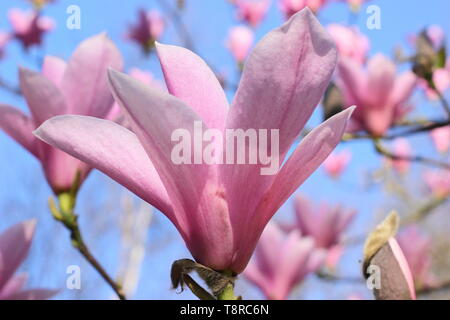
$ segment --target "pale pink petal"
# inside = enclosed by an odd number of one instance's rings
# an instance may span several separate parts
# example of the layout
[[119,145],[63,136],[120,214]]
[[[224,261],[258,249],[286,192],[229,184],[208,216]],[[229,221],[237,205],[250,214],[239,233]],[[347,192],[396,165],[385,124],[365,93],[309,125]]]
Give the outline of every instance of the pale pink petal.
[[[342,57],[339,61],[338,66],[338,73],[339,77],[338,82],[339,86],[343,92],[347,105],[357,105],[358,107],[362,107],[360,104],[363,99],[366,95],[368,90],[367,79],[367,74],[359,64],[352,60],[347,58]],[[355,113],[359,112],[357,110]]]
[[32,132],[35,128],[35,125],[32,119],[16,108],[10,106],[4,105],[0,105],[0,128],[6,132],[12,138],[26,149],[35,156],[38,157],[38,150],[37,141],[33,135],[32,136]]
[[122,66],[122,59],[120,53],[112,41],[107,38],[106,34],[101,34],[90,38],[81,43],[76,50],[69,61],[67,68],[61,83],[61,89],[68,103],[68,111],[73,114],[96,116],[102,118],[108,114],[113,103],[113,98],[108,88],[107,79],[107,69],[110,67],[121,70]]
[[26,32],[29,27],[31,23],[32,18],[29,16],[30,12],[23,11],[19,9],[15,8],[9,10],[8,15],[9,20],[13,28],[16,33],[22,33]]
[[[260,202],[254,214],[244,213],[251,222],[251,226],[241,231],[242,238],[237,249],[239,254],[237,259],[233,260],[233,270],[242,270],[247,263],[250,256],[254,249],[254,244],[260,236],[260,234],[266,224],[277,210],[302,183],[317,169],[328,156],[340,141],[345,130],[346,124],[354,109],[354,106],[334,116],[316,128],[305,137],[289,159],[288,159],[274,179],[271,187]],[[238,189],[243,193],[243,188]]]
[[66,100],[60,91],[53,82],[41,74],[27,69],[21,68],[20,71],[20,78],[21,88],[36,125],[38,127],[41,123],[50,118],[57,115],[63,114],[67,111]]
[[450,149],[450,126],[446,126],[439,128],[435,129],[430,132],[430,135],[434,144],[434,145],[438,152],[443,153],[447,153]]
[[393,62],[386,57],[380,54],[378,54],[369,60],[368,65],[368,84],[367,82],[368,90],[368,94],[367,98],[370,103],[370,107],[374,109],[384,109],[386,100],[387,102],[389,97],[394,88],[396,72],[396,67]]
[[346,124],[354,109],[354,106],[334,116],[316,128],[305,137],[297,148],[281,169],[272,185],[272,186],[263,203],[267,201],[274,207],[269,206],[265,208],[265,212],[270,215],[278,209],[287,199],[321,164],[328,156],[340,141],[345,130]]
[[215,75],[202,59],[192,52],[186,49],[175,46],[156,44],[157,51],[169,92],[183,101],[197,113],[209,128],[214,128],[223,129],[228,109],[228,103],[224,91]]
[[388,103],[389,103],[395,106],[403,104],[407,101],[413,92],[416,87],[417,83],[417,77],[411,72],[406,72],[397,77],[394,86],[389,98]]
[[398,243],[395,238],[391,238],[390,240],[389,238],[389,244],[395,257],[397,260],[405,278],[407,282],[409,288],[409,292],[412,299],[415,300],[416,298],[416,293],[415,291],[413,278],[407,261]]
[[0,234],[0,288],[3,288],[10,279],[26,257],[32,242],[36,224],[36,220],[32,220],[24,222],[15,225]]
[[23,291],[9,297],[8,299],[11,300],[47,300],[55,296],[59,291],[60,290],[39,289],[32,289],[24,291]]
[[[240,84],[227,119],[227,128],[238,129],[279,129],[279,162],[282,163],[285,155],[316,107],[328,84],[336,64],[336,51],[330,38],[308,8],[295,15],[284,25],[265,36],[255,48],[246,63]],[[246,233],[250,228],[256,207],[273,180],[274,176],[261,176],[261,165],[239,165],[221,167],[223,180],[226,188],[226,195],[230,208],[231,218],[235,235],[246,237]],[[244,180],[247,188],[241,188]],[[271,151],[271,143],[267,147]],[[242,242],[237,238],[237,243]]]
[[170,200],[154,167],[140,143],[135,134],[125,128],[110,121],[86,116],[68,116],[55,117],[47,121],[34,132],[36,136],[47,143],[64,151],[101,171],[127,188],[166,214],[169,218],[173,219],[173,215]]
[[245,26],[237,26],[230,29],[227,40],[226,45],[230,51],[234,58],[238,63],[243,64],[246,59],[247,58],[254,43],[255,36],[253,31],[249,28]]
[[9,281],[2,287],[4,288],[0,288],[0,300],[9,299],[7,298],[21,291],[25,284],[28,278],[27,274],[18,274],[20,275],[16,275],[9,279]]
[[214,166],[203,164],[175,164],[171,156],[173,148],[179,143],[172,141],[173,133],[180,130],[189,134],[189,139],[194,136],[194,123],[204,126],[199,116],[179,99],[160,90],[147,86],[141,82],[121,73],[111,70],[109,76],[112,90],[116,99],[127,113],[133,129],[147,152],[172,200],[172,204],[178,223],[179,230],[192,254],[200,263],[219,270],[229,267],[233,251],[233,241],[224,191],[217,182],[217,173]]
[[56,86],[59,86],[65,72],[67,65],[67,63],[63,60],[57,57],[51,56],[45,56],[44,61],[42,69],[42,74],[47,78],[53,82]]

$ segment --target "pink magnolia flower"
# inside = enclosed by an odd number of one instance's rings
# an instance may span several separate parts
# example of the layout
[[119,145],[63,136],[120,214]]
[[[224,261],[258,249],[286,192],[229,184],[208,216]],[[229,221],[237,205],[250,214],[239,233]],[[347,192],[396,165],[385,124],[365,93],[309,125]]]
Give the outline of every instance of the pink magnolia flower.
[[369,39],[364,35],[356,28],[348,27],[342,25],[336,24],[332,24],[327,27],[328,31],[334,40],[336,44],[340,56],[349,58],[361,64],[365,63],[367,55],[369,51],[370,47]]
[[15,273],[28,254],[32,241],[35,229],[36,221],[32,220],[31,221],[23,222],[15,225],[0,234],[0,300],[44,300],[53,297],[57,292],[56,290],[38,289],[23,289],[27,279],[27,274],[19,274],[15,275]]
[[[134,132],[112,122],[88,117],[76,116],[55,117],[42,125],[35,133],[39,138],[88,163],[122,184],[165,214],[174,224],[184,239],[195,260],[216,270],[228,270],[238,273],[243,271],[265,226],[277,210],[300,185],[313,173],[339,142],[353,109],[348,109],[327,120],[308,135],[285,162],[285,157],[315,108],[329,83],[336,63],[336,52],[331,40],[312,13],[307,9],[295,15],[287,24],[267,34],[248,58],[233,104],[230,108],[223,89],[214,74],[200,57],[185,48],[157,44],[157,50],[169,93],[155,89],[116,71],[110,70],[110,85],[116,99],[125,110]],[[178,144],[171,136],[181,128],[184,133],[195,136],[194,122],[219,134],[232,129],[268,129],[279,128],[279,157],[275,156],[283,165],[275,175],[261,175],[262,164],[222,164],[218,163],[176,164],[172,159],[173,150]]]
[[237,7],[238,12],[237,15],[240,20],[248,23],[253,27],[258,26],[264,19],[269,9],[271,4],[271,0],[236,0],[235,4]]
[[436,284],[436,279],[431,273],[431,239],[429,236],[422,234],[416,226],[412,226],[405,229],[396,237],[410,267],[416,287],[420,288],[431,287]]
[[281,10],[284,14],[286,18],[287,19],[288,19],[293,15],[299,11],[307,7],[313,11],[314,12],[316,12],[324,6],[330,1],[328,0],[280,0],[279,4]]
[[334,268],[338,262],[343,252],[343,247],[341,243],[341,239],[342,235],[354,218],[356,211],[351,209],[346,209],[340,206],[331,207],[327,204],[323,203],[317,208],[313,208],[312,204],[305,198],[301,196],[297,196],[295,202],[296,224],[293,226],[304,236],[308,236],[313,238],[317,247],[329,250],[326,263],[328,267]]
[[30,10],[26,11],[22,11],[21,9],[13,8],[8,13],[8,17],[13,29],[13,37],[22,43],[23,47],[27,49],[34,45],[40,45],[42,42],[42,38],[44,34],[50,31],[54,28],[54,23],[52,19],[45,17],[40,16],[39,12]]
[[[393,154],[399,157],[410,157],[412,154],[412,149],[410,144],[407,139],[403,138],[399,138],[394,141],[393,146]],[[406,174],[408,171],[411,165],[410,161],[402,159],[394,160],[396,159],[392,160],[389,160],[389,162],[398,173],[402,174]]]
[[243,273],[247,280],[254,284],[261,289],[267,299],[280,300],[285,300],[296,286],[300,284],[308,275],[318,270],[324,261],[326,254],[324,250],[316,249],[312,238],[302,238],[297,229],[285,234],[274,222],[268,224],[259,241],[253,258]]
[[353,115],[350,130],[353,131],[365,130],[374,136],[383,136],[393,124],[402,118],[408,110],[406,103],[410,97],[416,85],[416,76],[411,72],[406,72],[400,75],[396,75],[396,68],[395,64],[383,55],[379,54],[369,60],[367,71],[361,65],[349,59],[341,58],[338,67],[339,76],[338,83],[343,93],[347,104],[359,106]]
[[114,101],[107,84],[107,68],[111,66],[120,69],[122,65],[121,55],[112,42],[107,38],[104,33],[85,40],[76,50],[68,63],[58,58],[49,56],[45,58],[41,74],[24,68],[20,69],[20,83],[22,91],[31,113],[29,117],[16,108],[5,105],[0,105],[0,128],[14,139],[37,158],[42,164],[48,183],[56,194],[70,190],[78,173],[80,174],[80,183],[84,180],[90,171],[91,167],[61,151],[46,144],[33,136],[32,131],[38,127],[46,120],[56,115],[71,114],[87,115],[102,118],[108,118]]
[[425,183],[429,189],[435,197],[440,197],[444,198],[450,195],[450,170],[434,170],[432,171],[428,171],[424,172],[423,177]]
[[450,149],[450,126],[447,126],[435,129],[430,132],[430,137],[431,137],[437,151],[441,153],[447,153]]
[[241,64],[244,62],[251,50],[254,40],[254,35],[253,31],[249,28],[245,26],[238,26],[231,28],[228,38],[227,42],[227,46],[236,61]]
[[10,34],[6,32],[0,31],[0,58],[1,60],[4,56],[5,49],[7,45],[11,38],[11,36]]
[[135,42],[140,45],[144,52],[147,53],[154,47],[155,41],[159,40],[165,28],[165,23],[163,18],[159,12],[155,10],[148,11],[148,12],[141,8],[138,13],[138,20],[136,24],[129,27],[127,38]]
[[345,150],[341,152],[335,152],[331,154],[330,155],[323,163],[323,167],[325,171],[329,176],[333,178],[337,178],[341,175],[348,165],[351,160],[352,156],[351,152],[349,150]]

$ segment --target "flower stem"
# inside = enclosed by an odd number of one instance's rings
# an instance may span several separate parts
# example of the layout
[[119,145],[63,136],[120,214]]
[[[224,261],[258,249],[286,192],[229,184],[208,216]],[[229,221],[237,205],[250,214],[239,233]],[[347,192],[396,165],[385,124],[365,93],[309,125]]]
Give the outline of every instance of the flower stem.
[[217,297],[218,300],[238,300],[238,296],[237,298],[234,294],[234,287],[230,282],[225,288]]
[[54,203],[53,199],[49,199],[49,207],[55,219],[59,221],[69,230],[72,244],[100,275],[116,293],[120,300],[127,300],[122,290],[121,286],[112,279],[98,261],[92,254],[84,241],[78,223],[78,217],[73,211],[76,201],[76,197],[73,193],[69,192],[67,193],[62,193],[58,195],[59,209]]

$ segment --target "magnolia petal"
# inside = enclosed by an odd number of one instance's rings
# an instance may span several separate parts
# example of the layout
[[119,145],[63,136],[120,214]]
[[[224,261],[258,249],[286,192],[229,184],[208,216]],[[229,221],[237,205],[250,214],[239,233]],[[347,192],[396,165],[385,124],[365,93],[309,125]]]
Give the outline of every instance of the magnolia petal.
[[381,278],[380,287],[374,289],[374,294],[377,300],[415,300],[416,298],[411,272],[404,256],[394,237],[388,240],[370,260],[370,266],[376,267],[379,271],[379,275]]
[[[259,42],[246,62],[240,85],[227,119],[227,129],[269,129],[279,129],[279,163],[282,163],[285,155],[318,104],[329,82],[336,64],[337,54],[332,40],[309,9],[304,9],[295,15],[281,27],[272,31]],[[274,176],[261,176],[261,165],[232,165],[221,167],[223,181],[226,188],[226,195],[230,208],[230,214],[235,234],[238,238],[236,242],[241,246],[240,236],[245,237],[252,223],[252,214],[274,180]],[[242,188],[242,181],[245,181],[246,187]],[[268,142],[268,151],[273,146]]]
[[[356,105],[360,106],[360,104],[363,99],[367,94],[368,87],[367,86],[367,76],[366,72],[362,68],[362,66],[349,58],[341,57],[339,61],[337,69],[339,78],[338,79],[338,86],[342,89],[347,105]],[[358,113],[357,109],[354,114]]]
[[411,72],[405,72],[399,76],[396,80],[394,87],[390,95],[389,103],[394,106],[398,106],[405,103],[411,96],[416,86],[417,82],[417,77]]
[[0,300],[9,299],[7,298],[21,291],[25,284],[28,278],[27,274],[20,274],[15,276],[14,276],[10,279],[7,282],[3,287],[4,288],[0,288]]
[[3,288],[5,284],[9,281],[15,272],[27,255],[32,242],[36,224],[36,220],[32,220],[24,222],[15,225],[0,234],[0,288]]
[[113,98],[108,88],[107,77],[107,69],[110,67],[117,69],[121,69],[123,64],[121,55],[114,43],[103,33],[86,40],[80,44],[69,61],[67,68],[61,83],[61,89],[65,96],[68,103],[68,109],[72,114],[87,115],[103,118],[108,114],[113,102]]
[[367,98],[370,102],[371,107],[380,109],[386,107],[386,103],[395,85],[396,67],[394,63],[386,57],[380,54],[378,54],[369,60],[367,72],[368,76],[367,84],[368,94]]
[[8,300],[47,300],[51,298],[56,295],[59,291],[60,290],[40,289],[29,289],[31,290],[26,290],[18,293],[9,297],[8,296]]
[[63,60],[57,57],[51,56],[45,56],[44,61],[42,69],[42,73],[45,77],[51,81],[57,86],[59,86],[65,72],[67,65],[67,63]]
[[[255,243],[259,237],[265,225],[273,215],[288,198],[322,163],[329,155],[340,141],[345,130],[346,124],[355,107],[351,107],[332,117],[308,134],[302,141],[291,156],[282,167],[276,176],[271,187],[253,214],[252,226],[244,232],[245,237],[239,242],[238,253],[239,258],[233,261],[234,269],[244,268],[254,248]],[[252,234],[249,234],[249,230],[252,230]]]
[[173,218],[170,200],[154,167],[135,134],[123,127],[111,121],[85,116],[76,116],[68,115],[55,117],[42,124],[34,133],[38,138],[101,171],[166,214],[169,218]]
[[159,89],[150,87],[131,77],[110,69],[109,78],[112,91],[116,100],[126,112],[133,129],[155,167],[166,189],[172,200],[172,204],[178,223],[177,227],[194,257],[197,261],[214,269],[221,270],[228,267],[233,253],[233,242],[228,213],[227,202],[224,197],[224,193],[217,181],[217,174],[215,166],[204,164],[194,164],[195,160],[191,157],[192,164],[176,164],[172,158],[172,151],[179,142],[173,141],[173,133],[181,131],[188,134],[189,141],[194,135],[194,127],[195,123],[203,125],[199,116],[179,99]]
[[214,73],[201,58],[189,50],[181,47],[166,45],[157,43],[156,46],[158,55],[164,75],[167,87],[170,93],[183,101],[195,111],[205,123],[208,128],[215,128],[222,129],[225,124],[226,117],[228,110],[228,103],[223,89]]
[[35,156],[38,157],[38,150],[36,138],[32,135],[32,131],[35,129],[35,125],[32,119],[16,108],[10,106],[4,105],[0,105],[0,128],[5,131],[8,135],[21,145],[27,150]]
[[66,103],[64,97],[56,85],[42,74],[23,68],[21,68],[19,72],[20,78],[21,88],[36,125],[39,125],[46,120],[54,116],[66,113],[67,109]]

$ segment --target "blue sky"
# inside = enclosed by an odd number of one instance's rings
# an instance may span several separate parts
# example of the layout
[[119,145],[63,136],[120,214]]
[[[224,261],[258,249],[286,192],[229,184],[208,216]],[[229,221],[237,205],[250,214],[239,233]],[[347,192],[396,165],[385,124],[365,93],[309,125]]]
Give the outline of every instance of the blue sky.
[[[63,288],[58,298],[109,298],[113,294],[70,246],[68,236],[63,228],[53,221],[48,212],[46,202],[51,193],[45,182],[38,162],[4,134],[0,132],[0,231],[15,222],[38,216],[39,222],[37,235],[30,257],[23,268],[30,273],[30,284]],[[161,72],[155,56],[145,57],[135,45],[124,40],[125,28],[135,20],[137,8],[156,9],[156,1],[58,0],[56,4],[47,7],[43,12],[57,21],[57,28],[46,37],[44,46],[26,55],[15,42],[8,47],[7,58],[0,62],[0,76],[12,83],[17,83],[17,66],[26,66],[36,70],[40,68],[38,61],[46,53],[67,59],[80,41],[105,30],[120,49],[126,61],[126,68],[137,67],[151,71],[157,78],[161,78]],[[318,201],[338,202],[358,209],[359,216],[351,231],[354,235],[364,233],[376,214],[383,212],[386,194],[378,187],[362,188],[365,177],[369,171],[380,167],[381,161],[367,142],[352,142],[340,145],[339,149],[351,149],[354,155],[350,167],[340,181],[332,181],[319,170],[301,187],[301,192]],[[374,0],[370,2],[381,8],[382,29],[378,30],[367,30],[365,6],[361,11],[356,21],[362,32],[368,36],[371,42],[371,54],[380,52],[391,56],[396,45],[401,45],[408,49],[407,36],[431,24],[440,25],[446,31],[450,30],[450,2],[442,0]],[[100,173],[94,172],[81,190],[78,209],[83,229],[89,244],[110,273],[115,273],[117,264],[117,230],[119,203],[117,195],[126,192]],[[226,0],[186,0],[187,4],[183,20],[194,40],[197,52],[218,70],[238,81],[238,76],[234,62],[224,45],[229,28],[237,23],[231,6]],[[142,277],[135,298],[190,298],[189,292],[178,295],[170,290],[169,273],[171,262],[189,255],[176,231],[160,213],[155,213],[153,224],[150,229],[147,243],[148,253],[143,264]],[[329,297],[342,298],[355,290],[344,286],[324,286],[313,279],[294,297],[319,298]],[[324,25],[349,22],[349,9],[343,4],[335,2],[319,13],[319,18]],[[83,272],[83,284],[85,288],[81,293],[65,290],[65,268],[71,264],[81,265]],[[69,4],[77,4],[82,9],[82,30],[69,30],[65,28],[66,9]],[[282,23],[282,15],[274,3],[267,18],[256,31],[258,38]],[[0,1],[0,30],[10,29],[6,16],[10,7],[28,7],[25,1],[19,0]],[[358,275],[359,267],[357,260],[360,248],[354,248],[344,259],[341,273]],[[412,100],[421,107],[415,112],[420,115],[440,114],[440,109],[426,102],[421,93],[417,93]],[[26,106],[23,100],[0,89],[0,103],[8,103],[26,111]],[[432,150],[427,137],[411,139],[416,149],[429,154]],[[160,41],[164,43],[181,44],[173,27],[169,21],[168,30]],[[287,203],[277,215],[283,219],[289,219],[292,214],[291,203]],[[310,126],[318,124],[321,115],[319,110],[310,122]],[[256,291],[243,286],[249,297],[260,297]],[[414,170],[421,168],[414,165]],[[357,288],[361,293],[363,288]]]

